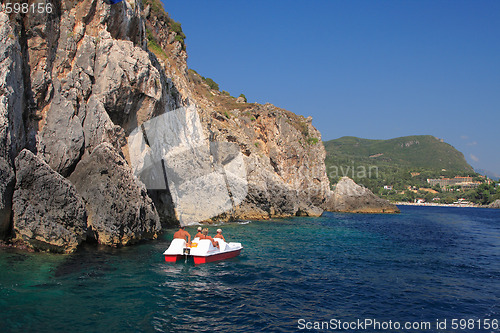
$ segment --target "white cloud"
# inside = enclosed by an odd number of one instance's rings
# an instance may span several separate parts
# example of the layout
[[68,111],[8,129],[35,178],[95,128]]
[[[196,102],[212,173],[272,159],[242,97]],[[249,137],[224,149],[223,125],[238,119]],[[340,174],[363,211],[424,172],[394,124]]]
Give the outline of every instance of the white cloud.
[[461,135],[460,138],[464,140],[467,140],[469,137],[465,135]]
[[476,143],[478,142],[475,141],[467,143],[467,146],[474,146],[478,144]]
[[478,162],[479,162],[479,158],[476,156],[472,154],[469,154],[469,156],[473,161]]

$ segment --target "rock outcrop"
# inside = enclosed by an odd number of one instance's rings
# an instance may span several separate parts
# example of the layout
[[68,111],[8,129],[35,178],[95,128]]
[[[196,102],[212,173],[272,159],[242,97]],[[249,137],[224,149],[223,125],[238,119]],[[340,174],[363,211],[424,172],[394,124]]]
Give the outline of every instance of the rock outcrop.
[[489,205],[488,204],[488,208],[500,209],[500,199],[498,199],[496,200]]
[[131,244],[143,239],[153,239],[161,229],[158,215],[152,201],[147,194],[145,186],[134,177],[124,158],[119,155],[109,143],[103,143],[95,148],[90,155],[84,157],[77,166],[75,170],[69,178],[75,185],[78,192],[84,199],[88,214],[88,225],[97,241],[102,244],[114,246]]
[[357,185],[354,181],[347,177],[342,177],[336,185],[332,194],[325,203],[324,206],[325,210],[336,212],[365,213],[400,213],[399,209],[388,201],[375,196],[371,191],[364,187]]
[[47,250],[55,252],[72,252],[86,238],[87,226],[87,216],[83,200],[78,194],[75,187],[65,178],[53,170],[41,159],[25,149],[16,157],[16,183],[13,200],[14,213],[13,224],[16,239],[21,242],[36,250]]

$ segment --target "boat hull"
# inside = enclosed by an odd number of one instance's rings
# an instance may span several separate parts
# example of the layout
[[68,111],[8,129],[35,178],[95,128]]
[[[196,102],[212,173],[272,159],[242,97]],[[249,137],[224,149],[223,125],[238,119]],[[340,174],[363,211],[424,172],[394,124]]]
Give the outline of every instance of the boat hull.
[[[197,264],[202,264],[222,260],[229,259],[237,256],[241,253],[241,249],[232,251],[226,252],[205,256],[199,256],[187,255],[187,257],[193,257],[194,263]],[[186,255],[165,255],[165,262],[176,262],[185,259]]]
[[241,251],[241,249],[237,249],[237,250],[219,253],[211,255],[205,256],[194,256],[193,254],[194,263],[197,264],[201,264],[222,260],[229,259],[235,257],[239,255]]
[[179,260],[183,258],[183,255],[165,255],[165,261],[168,262],[177,262],[175,261]]
[[174,239],[167,250],[163,253],[166,262],[176,262],[180,260],[193,259],[195,265],[228,259],[238,256],[243,248],[241,243],[233,242],[227,243],[219,238],[217,247],[214,247],[212,241],[208,239],[201,239],[195,238],[191,244],[186,244],[185,239]]

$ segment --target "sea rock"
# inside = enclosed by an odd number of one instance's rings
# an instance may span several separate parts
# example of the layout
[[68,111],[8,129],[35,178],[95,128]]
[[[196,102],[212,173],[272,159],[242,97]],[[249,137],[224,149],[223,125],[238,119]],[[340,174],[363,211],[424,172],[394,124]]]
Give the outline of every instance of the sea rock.
[[77,193],[75,187],[69,181],[53,170],[41,159],[28,150],[24,149],[15,160],[16,170],[16,184],[13,199],[13,228],[17,240],[36,250],[46,250],[54,252],[72,252],[86,238],[87,224],[87,217],[84,203],[82,199]]
[[353,180],[348,177],[342,177],[337,184],[333,192],[323,206],[327,211],[338,212],[365,213],[400,213],[399,209],[388,201],[375,196],[371,191],[364,187],[357,185]]
[[301,205],[303,206],[299,206],[299,207],[295,214],[297,216],[317,217],[322,215],[324,211],[322,208],[312,205]]
[[152,200],[148,197],[145,186],[135,178],[125,159],[108,143],[101,143],[90,154],[83,157],[69,179],[74,183],[78,191],[82,196],[86,204],[88,215],[88,224],[94,233],[95,237],[99,243],[112,246],[127,245],[143,239],[153,239],[161,229],[159,217]]
[[489,205],[488,204],[488,208],[491,208],[500,209],[500,199],[498,199],[496,200]]
[[6,236],[9,230],[10,226],[10,221],[12,205],[12,198],[14,190],[15,178],[14,170],[10,165],[6,159],[0,157],[0,239]]

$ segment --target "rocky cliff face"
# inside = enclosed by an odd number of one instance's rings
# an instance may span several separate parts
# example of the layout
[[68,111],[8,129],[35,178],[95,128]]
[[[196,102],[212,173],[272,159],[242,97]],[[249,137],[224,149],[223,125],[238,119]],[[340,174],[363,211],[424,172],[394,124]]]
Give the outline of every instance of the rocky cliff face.
[[155,52],[166,73],[175,87],[182,103],[196,107],[202,127],[205,144],[208,148],[210,142],[227,142],[239,147],[246,173],[246,180],[248,184],[247,195],[242,202],[232,204],[228,210],[211,218],[217,220],[263,218],[302,215],[319,216],[323,211],[320,207],[330,192],[324,164],[325,152],[321,140],[321,134],[312,125],[312,119],[297,115],[269,104],[263,105],[241,102],[216,90],[210,89],[201,76],[195,72],[187,69],[186,62],[187,55],[177,32],[168,29],[164,12],[155,10],[155,2],[148,0],[145,10],[147,33],[152,44],[161,46],[164,52]]
[[329,183],[324,165],[325,152],[321,142],[321,135],[311,124],[311,120],[268,104],[261,106],[254,106],[244,111],[235,109],[222,116],[216,112],[204,112],[202,116],[211,140],[233,142],[239,146],[243,156],[247,170],[248,194],[244,201],[232,210],[233,217],[240,218],[263,218],[277,216],[301,215],[318,216],[322,213],[321,205],[329,193]]
[[[17,239],[36,249],[68,252],[73,250],[88,235],[105,244],[119,245],[145,238],[153,238],[160,228],[158,215],[142,184],[138,184],[124,158],[127,154],[126,137],[128,133],[149,119],[164,112],[167,107],[177,107],[176,100],[168,90],[169,82],[155,56],[148,52],[141,3],[134,1],[124,1],[116,6],[95,0],[54,2],[52,13],[10,14],[0,13],[0,85],[0,163],[2,183],[0,190],[0,230],[5,235],[11,229]],[[110,165],[91,164],[96,161]],[[96,210],[98,199],[101,206]]]
[[11,236],[35,249],[70,253],[85,239],[116,246],[156,237],[162,225],[187,224],[207,220],[255,219],[296,215],[316,216],[321,214],[331,194],[324,164],[325,153],[320,134],[312,125],[311,120],[274,106],[247,103],[210,88],[201,76],[187,68],[184,37],[179,25],[167,16],[157,0],[125,0],[113,5],[101,0],[56,1],[51,14],[0,14],[0,237]]

